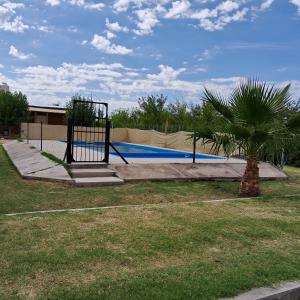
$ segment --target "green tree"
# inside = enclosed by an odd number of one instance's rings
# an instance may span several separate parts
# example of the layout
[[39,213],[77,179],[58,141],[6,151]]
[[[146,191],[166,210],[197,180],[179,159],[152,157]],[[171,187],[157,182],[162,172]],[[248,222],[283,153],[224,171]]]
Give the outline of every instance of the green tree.
[[11,135],[11,127],[15,126],[19,126],[21,122],[27,121],[29,112],[28,107],[28,103],[26,95],[22,94],[21,92],[17,92],[13,93],[5,91],[0,91],[0,125],[5,127],[9,131],[9,135]]
[[176,100],[174,103],[170,103],[167,107],[167,111],[169,112],[169,122],[172,127],[177,131],[185,130],[191,126],[191,115],[188,104],[185,102]]
[[[74,125],[79,126],[95,126],[96,118],[97,117],[102,117],[103,112],[101,111],[96,112],[95,108],[91,102],[87,98],[76,95],[77,96],[73,96],[71,100],[67,103],[66,108],[66,116],[68,120],[72,119],[74,123]],[[75,105],[73,104],[76,103]]]
[[[300,167],[300,138],[293,142],[292,145],[286,149],[285,153],[287,156],[287,164],[290,165],[298,167]],[[291,111],[291,115],[299,114],[300,112],[300,99],[292,106]],[[299,130],[299,135],[300,133],[300,128]]]
[[167,97],[160,95],[156,96],[152,95],[151,96],[143,97],[139,98],[138,102],[139,106],[139,109],[138,109],[140,117],[140,122],[143,127],[147,129],[152,128],[161,128],[164,126],[167,119],[167,112],[165,108],[166,100],[167,102]]
[[247,161],[246,168],[240,186],[240,194],[244,196],[256,196],[260,194],[258,161],[262,150],[267,145],[273,145],[273,149],[284,147],[289,143],[299,137],[297,130],[300,126],[300,113],[290,116],[287,112],[291,103],[289,94],[290,84],[282,89],[277,89],[272,86],[268,87],[265,83],[260,82],[256,80],[249,80],[240,84],[233,92],[228,99],[226,99],[205,89],[203,99],[212,105],[222,122],[219,124],[208,124],[204,127],[198,129],[195,135],[197,139],[202,139],[204,143],[212,143],[212,150],[218,152],[222,148],[226,156],[230,156],[240,147],[243,151]]

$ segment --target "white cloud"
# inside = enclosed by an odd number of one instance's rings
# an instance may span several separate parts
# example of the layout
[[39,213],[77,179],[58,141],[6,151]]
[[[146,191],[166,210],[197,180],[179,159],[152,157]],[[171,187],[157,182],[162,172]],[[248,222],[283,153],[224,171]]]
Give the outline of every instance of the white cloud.
[[107,28],[109,31],[120,32],[127,32],[129,31],[127,27],[126,26],[122,26],[117,22],[111,23],[107,17],[105,23]]
[[202,67],[198,67],[194,70],[197,72],[207,72],[207,68]]
[[31,56],[32,58],[32,54],[25,54],[17,49],[17,48],[12,45],[11,44],[9,51],[9,55],[10,55],[21,60],[25,60],[30,58]]
[[191,6],[191,3],[187,0],[182,0],[178,1],[172,2],[172,8],[166,13],[165,17],[168,18],[177,18],[181,16],[188,11]]
[[149,74],[146,76],[150,79],[157,81],[170,82],[168,81],[174,80],[182,73],[187,70],[185,68],[181,68],[176,70],[169,66],[165,65],[159,65],[160,73],[158,74]]
[[145,9],[141,10],[136,10],[135,13],[137,15],[138,19],[137,24],[137,29],[133,31],[138,35],[146,35],[152,33],[153,29],[159,22],[158,18],[157,17],[157,13],[155,9]]
[[[114,0],[113,7],[116,13],[131,13],[138,27],[132,31],[138,35],[144,35],[151,34],[156,26],[159,25],[162,18],[171,19],[177,19],[198,21],[198,27],[208,31],[222,30],[231,23],[236,22],[244,21],[252,17],[253,18],[257,12],[261,12],[271,6],[274,0],[260,0],[260,4],[253,0],[199,0],[195,1],[185,0],[178,0],[174,1],[170,0]],[[300,0],[289,0],[298,3]]]
[[48,26],[42,25],[41,25],[37,27],[38,30],[43,32],[47,32],[47,33],[51,32],[51,31]]
[[300,13],[300,0],[290,0],[290,3],[295,5],[298,10],[299,15]]
[[87,2],[84,0],[46,0],[46,4],[50,5],[51,6],[57,6],[61,4],[62,2],[66,2],[70,4],[71,5],[77,6],[85,9],[96,10],[102,10],[105,6],[105,4],[103,3],[95,3]]
[[114,32],[108,31],[106,33],[107,39],[112,39],[116,37],[116,34],[112,33]]
[[69,2],[72,6],[73,5],[87,9],[96,10],[101,10],[106,6],[102,3],[93,3],[87,2],[84,0],[69,0]]
[[118,12],[122,12],[126,11],[129,7],[132,1],[130,0],[116,0],[113,6],[114,9]]
[[232,10],[237,10],[239,8],[239,4],[236,2],[230,0],[226,0],[228,1],[225,1],[220,4],[216,7],[216,10],[218,10],[222,12],[222,13],[229,12],[234,11]]
[[46,4],[53,6],[56,6],[60,4],[60,0],[46,0]]
[[17,16],[16,14],[16,10],[22,8],[24,8],[24,4],[21,3],[5,2],[1,4],[0,5],[0,30],[13,32],[17,33],[21,33],[25,30],[29,28],[29,26],[24,23],[23,20],[22,16]]
[[95,34],[92,41],[91,40],[91,45],[92,45],[97,49],[103,52],[108,54],[127,55],[132,53],[133,52],[132,49],[129,49],[124,46],[114,44],[107,38],[106,37]]
[[265,10],[269,8],[270,8],[274,1],[275,0],[264,0],[260,7],[261,10]]
[[[112,64],[74,64],[64,63],[57,68],[41,65],[14,69],[13,72],[15,79],[8,78],[0,73],[0,82],[7,82],[12,91],[19,90],[26,94],[31,104],[47,105],[51,105],[55,102],[61,102],[70,99],[72,95],[78,93],[84,95],[93,95],[109,102],[109,106],[114,108],[125,107],[131,107],[136,105],[138,97],[149,94],[158,93],[162,93],[175,97],[182,96],[188,101],[198,101],[203,91],[204,86],[220,93],[225,96],[229,94],[243,78],[239,77],[216,78],[194,81],[183,80],[179,78],[183,72],[188,71],[183,68],[176,69],[167,65],[159,65],[159,73],[151,73],[145,74],[146,69],[130,69],[121,64],[116,63]],[[291,80],[292,86],[292,93],[294,97],[300,97],[300,80]],[[285,85],[289,82],[277,82],[276,85],[281,86]],[[115,101],[109,101],[112,97]]]
[[79,30],[76,26],[72,25],[68,27],[67,30],[68,31],[73,33],[77,33]]
[[218,54],[222,51],[221,50],[219,46],[215,46],[204,50],[200,55],[198,59],[198,61],[200,61],[209,60],[213,58]]

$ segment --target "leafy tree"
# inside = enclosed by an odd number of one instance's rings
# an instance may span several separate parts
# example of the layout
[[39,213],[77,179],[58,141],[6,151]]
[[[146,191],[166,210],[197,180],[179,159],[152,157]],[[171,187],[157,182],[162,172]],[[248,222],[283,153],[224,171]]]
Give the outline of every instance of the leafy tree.
[[[286,152],[287,158],[287,164],[290,165],[298,167],[300,167],[300,138],[296,140],[295,140],[285,152]],[[292,106],[291,111],[291,115],[298,114],[300,113],[300,99]],[[299,128],[299,132],[300,134],[300,130]]]
[[0,125],[5,127],[9,132],[9,136],[11,133],[11,127],[20,125],[21,122],[27,121],[29,112],[28,107],[28,103],[26,95],[19,92],[12,93],[8,91],[0,91]]
[[[102,117],[103,112],[101,111],[96,112],[95,108],[92,103],[89,102],[89,99],[77,95],[73,97],[72,97],[71,101],[68,102],[66,106],[66,116],[68,120],[72,119],[74,123],[74,125],[79,126],[95,126],[96,118],[97,117]],[[76,104],[74,107],[74,102],[76,102]]]
[[110,118],[114,127],[116,128],[117,127],[121,128],[128,127],[134,128],[139,127],[140,119],[140,115],[139,111],[135,109],[131,110],[127,109],[119,109],[115,111],[110,115]]
[[166,96],[161,95],[157,96],[150,95],[152,96],[143,97],[139,98],[138,102],[139,106],[140,121],[144,128],[150,128],[154,126],[160,126],[164,124],[166,122],[167,118],[167,114],[165,108],[165,104],[167,100]]
[[244,196],[256,196],[260,194],[258,161],[262,150],[267,146],[269,150],[273,144],[273,149],[285,147],[289,143],[298,138],[297,130],[300,126],[300,114],[296,113],[291,116],[287,113],[290,106],[289,85],[282,89],[277,89],[255,80],[249,80],[242,83],[236,88],[228,99],[226,99],[205,89],[203,99],[212,105],[221,122],[220,124],[208,124],[204,127],[198,129],[195,135],[197,139],[202,139],[204,143],[212,143],[212,150],[218,153],[221,147],[228,157],[240,147],[243,151],[247,161],[246,169],[240,185],[240,194]]
[[167,106],[167,110],[169,114],[170,125],[178,131],[186,129],[190,127],[191,123],[191,116],[188,105],[186,102],[181,102],[177,100],[173,103],[172,103]]
[[131,114],[129,110],[127,109],[118,109],[111,114],[110,118],[114,127],[122,127],[126,124],[129,124],[131,120]]

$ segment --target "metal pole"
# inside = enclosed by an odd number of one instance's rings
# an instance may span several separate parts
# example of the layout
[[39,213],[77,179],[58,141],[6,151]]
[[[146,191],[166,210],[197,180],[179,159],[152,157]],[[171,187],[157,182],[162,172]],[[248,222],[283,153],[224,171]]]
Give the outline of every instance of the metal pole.
[[104,162],[109,163],[109,151],[110,135],[110,122],[106,119],[107,120],[106,122],[105,139],[105,146],[104,150],[105,150]]
[[73,123],[71,118],[68,118],[68,122],[67,137],[67,146],[66,151],[67,163],[70,164],[73,162],[72,147],[72,140],[73,136],[72,131],[72,125]]
[[194,131],[193,142],[193,163],[195,163],[196,155],[196,140],[195,133]]
[[41,126],[40,130],[41,128],[40,135],[40,150],[42,153],[43,149],[43,123],[41,120]]
[[109,144],[113,149],[120,157],[126,164],[130,164],[128,162],[123,156],[111,142],[109,142]]

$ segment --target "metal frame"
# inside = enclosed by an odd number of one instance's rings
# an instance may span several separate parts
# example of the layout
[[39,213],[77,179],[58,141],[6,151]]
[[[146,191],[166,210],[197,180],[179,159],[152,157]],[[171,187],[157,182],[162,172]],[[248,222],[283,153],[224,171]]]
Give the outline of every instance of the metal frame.
[[[108,104],[103,102],[79,100],[73,100],[73,115],[68,121],[67,144],[66,155],[67,163],[71,164],[73,162],[104,162],[108,164],[109,160],[110,125],[108,119]],[[88,113],[92,114],[88,120],[83,109],[91,110]]]

